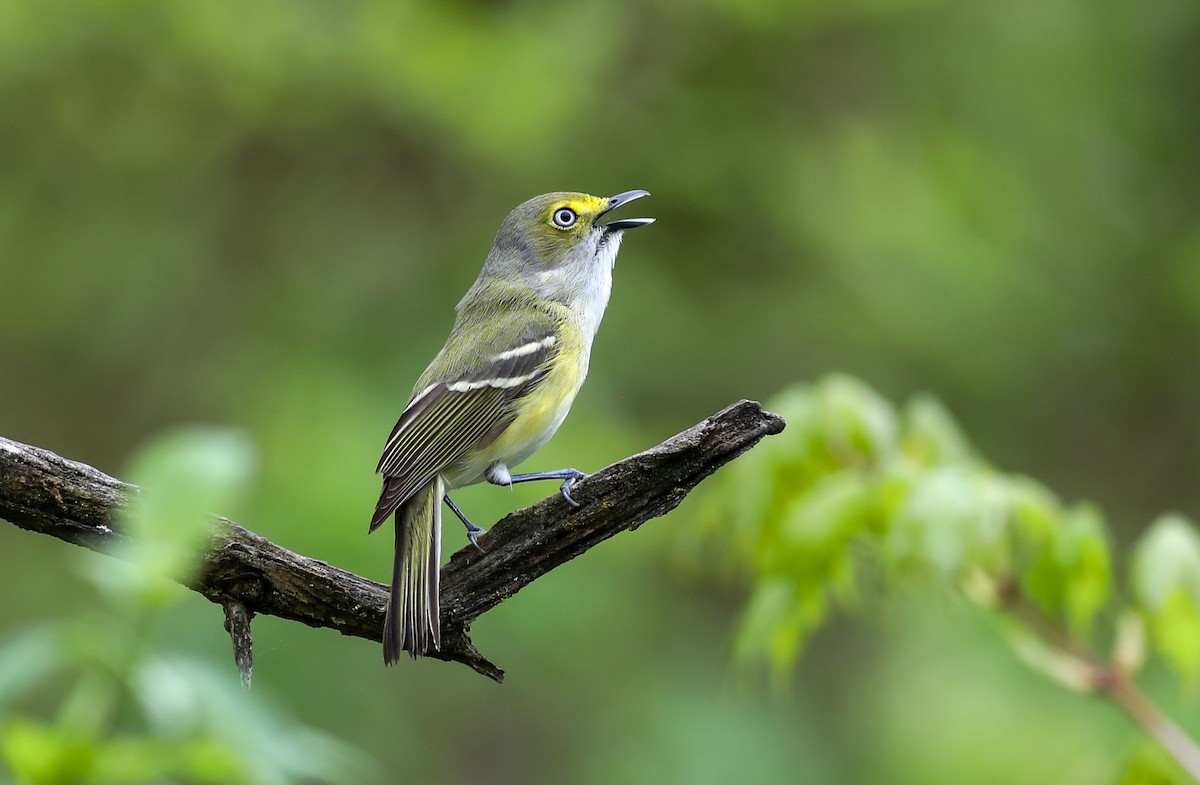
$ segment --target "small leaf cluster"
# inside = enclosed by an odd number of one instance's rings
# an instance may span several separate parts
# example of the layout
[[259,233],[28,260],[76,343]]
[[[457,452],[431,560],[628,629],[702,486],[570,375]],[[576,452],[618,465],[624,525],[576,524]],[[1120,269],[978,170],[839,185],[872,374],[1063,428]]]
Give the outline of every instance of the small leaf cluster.
[[1165,515],[1150,526],[1135,549],[1127,591],[1115,592],[1111,541],[1102,512],[1091,503],[1065,504],[1043,485],[1028,477],[998,471],[977,454],[945,408],[932,397],[919,394],[899,409],[853,377],[831,376],[814,384],[791,388],[767,406],[785,417],[788,428],[737,461],[710,485],[688,553],[700,560],[717,560],[729,573],[750,578],[751,589],[735,644],[739,657],[769,664],[775,675],[786,679],[809,636],[827,620],[832,608],[859,604],[866,590],[903,580],[932,579],[972,600],[1000,609],[1017,598],[1069,635],[1087,641],[1100,619],[1116,620],[1116,662],[1127,671],[1140,666],[1146,641],[1187,681],[1200,674],[1200,535],[1192,522],[1177,514]]

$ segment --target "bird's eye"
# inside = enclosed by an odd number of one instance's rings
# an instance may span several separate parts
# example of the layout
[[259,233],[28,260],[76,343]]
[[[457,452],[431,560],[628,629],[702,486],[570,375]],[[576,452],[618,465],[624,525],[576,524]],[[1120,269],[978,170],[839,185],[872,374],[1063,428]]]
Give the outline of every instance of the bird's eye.
[[563,207],[555,211],[552,217],[552,221],[557,227],[564,228],[568,228],[574,225],[577,220],[577,214],[569,208]]

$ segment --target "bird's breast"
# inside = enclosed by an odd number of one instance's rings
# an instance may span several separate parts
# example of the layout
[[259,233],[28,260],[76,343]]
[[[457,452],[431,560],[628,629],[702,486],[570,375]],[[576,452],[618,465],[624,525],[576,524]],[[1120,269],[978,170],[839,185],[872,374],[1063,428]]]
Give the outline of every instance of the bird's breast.
[[551,363],[546,376],[533,390],[514,403],[515,416],[510,425],[493,441],[481,449],[471,451],[444,473],[450,487],[461,487],[483,481],[485,471],[493,464],[500,463],[510,468],[521,463],[544,445],[554,434],[565,419],[588,371],[591,340],[583,340],[577,329],[567,329],[560,336],[562,351]]
[[496,459],[510,466],[516,465],[530,456],[550,439],[565,419],[586,376],[589,360],[586,349],[576,358],[570,358],[569,347],[564,347],[564,353],[553,364],[545,379],[532,391],[517,403],[515,420],[494,443]]

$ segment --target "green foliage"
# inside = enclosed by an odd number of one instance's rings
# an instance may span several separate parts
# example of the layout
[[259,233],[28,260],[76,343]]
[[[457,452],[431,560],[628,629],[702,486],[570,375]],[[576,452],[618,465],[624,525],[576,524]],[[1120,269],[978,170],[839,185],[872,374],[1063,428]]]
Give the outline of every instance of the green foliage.
[[1194,785],[1194,782],[1160,746],[1148,743],[1142,743],[1130,754],[1119,776],[1114,785]]
[[[871,585],[929,578],[975,601],[1008,613],[1020,626],[1030,623],[1022,603],[1031,602],[1044,619],[1086,642],[1101,615],[1114,619],[1111,546],[1102,512],[1092,504],[1063,505],[1047,488],[1028,478],[996,471],[976,455],[948,413],[933,399],[921,395],[898,412],[861,383],[845,377],[830,377],[815,385],[794,388],[769,405],[789,420],[786,432],[738,462],[708,489],[698,536],[703,551],[723,554],[725,570],[748,576],[752,587],[735,648],[744,659],[768,662],[777,678],[787,678],[806,639],[827,619],[832,606],[848,606]],[[1140,542],[1132,567],[1133,623],[1147,627],[1151,644],[1186,680],[1200,672],[1200,538],[1193,523],[1173,514],[1156,521]],[[1012,639],[1025,656],[1068,683],[1085,688],[1087,683],[1017,630]],[[1141,655],[1126,656],[1128,668],[1140,665]]]
[[85,562],[105,607],[93,614],[35,628],[8,641],[0,650],[0,761],[16,782],[32,785],[105,785],[170,782],[220,785],[228,783],[363,782],[366,767],[349,751],[327,737],[280,717],[254,695],[241,693],[235,674],[159,651],[150,634],[156,619],[185,592],[177,583],[194,569],[197,550],[206,540],[212,509],[228,509],[245,489],[253,466],[252,450],[241,435],[229,431],[194,429],[172,432],[146,446],[134,462],[130,476],[143,491],[127,511],[123,529],[132,536],[118,548],[117,559],[91,557]]
[[1174,667],[1192,684],[1200,674],[1200,536],[1191,522],[1178,514],[1167,514],[1158,519],[1141,539],[1134,557],[1132,594],[1146,620],[1151,640]]
[[10,769],[24,783],[147,783],[167,781],[220,785],[224,783],[254,782],[239,756],[232,752],[225,743],[211,739],[191,738],[180,740],[145,737],[91,739],[75,735],[49,723],[38,723],[23,716],[10,719],[5,727],[1,751]]
[[220,510],[232,510],[247,490],[246,486],[254,468],[253,449],[243,435],[235,431],[214,429],[173,430],[149,443],[133,461],[129,474],[141,491],[126,513],[125,529],[130,535],[113,554],[121,558],[115,565],[105,562],[92,575],[93,580],[103,584],[112,598],[122,597],[137,607],[149,610],[168,604],[180,591],[178,581],[188,576],[195,563],[197,550],[206,542],[211,528],[209,516]]

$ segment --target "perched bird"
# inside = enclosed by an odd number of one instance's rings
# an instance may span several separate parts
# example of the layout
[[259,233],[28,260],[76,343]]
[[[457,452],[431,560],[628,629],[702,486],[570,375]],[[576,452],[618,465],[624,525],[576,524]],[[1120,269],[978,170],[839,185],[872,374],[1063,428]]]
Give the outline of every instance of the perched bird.
[[440,647],[439,597],[441,510],[443,500],[462,521],[473,544],[484,530],[470,522],[446,495],[450,490],[485,481],[498,485],[545,479],[562,479],[561,492],[570,504],[572,484],[586,475],[574,468],[515,475],[509,471],[544,445],[561,425],[587,374],[592,343],[610,295],[613,267],[625,230],[651,224],[653,218],[630,218],[602,223],[600,219],[618,206],[650,194],[636,189],[605,198],[578,193],[553,193],[535,197],[514,209],[501,225],[478,278],[457,306],[457,317],[447,341],[414,386],[410,400],[388,438],[376,471],[383,475],[382,491],[370,525],[371,532],[395,516],[395,556],[383,641],[385,663],[394,664],[403,650],[415,657]]

